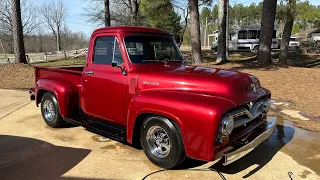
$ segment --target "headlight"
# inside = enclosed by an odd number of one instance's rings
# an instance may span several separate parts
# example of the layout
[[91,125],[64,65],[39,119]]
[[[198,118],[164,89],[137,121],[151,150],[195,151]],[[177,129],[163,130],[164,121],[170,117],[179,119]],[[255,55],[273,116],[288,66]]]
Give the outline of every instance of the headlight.
[[270,99],[266,99],[263,104],[264,104],[264,107],[267,114],[271,109],[271,103]]
[[225,136],[226,136],[230,135],[233,129],[234,124],[234,120],[233,120],[232,116],[228,115],[224,117],[221,123],[220,128],[220,133]]
[[255,76],[249,75],[249,77],[250,77],[252,81],[251,85],[250,85],[253,92],[256,93],[258,89],[262,88],[261,87],[260,82]]

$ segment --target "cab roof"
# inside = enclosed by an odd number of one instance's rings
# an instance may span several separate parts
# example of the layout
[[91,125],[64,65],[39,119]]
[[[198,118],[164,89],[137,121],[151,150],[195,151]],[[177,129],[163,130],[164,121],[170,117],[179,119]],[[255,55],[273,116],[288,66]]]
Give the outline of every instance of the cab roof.
[[154,28],[147,27],[131,26],[112,26],[110,27],[106,27],[97,29],[91,34],[93,35],[101,33],[116,32],[128,32],[145,33],[156,33],[161,34],[172,35],[171,33],[165,30]]

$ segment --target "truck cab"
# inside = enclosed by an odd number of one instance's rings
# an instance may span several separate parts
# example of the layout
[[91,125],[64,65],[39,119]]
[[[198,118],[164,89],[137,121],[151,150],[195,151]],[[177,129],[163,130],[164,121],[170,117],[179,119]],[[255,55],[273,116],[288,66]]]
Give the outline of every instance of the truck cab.
[[140,27],[110,27],[96,30],[92,34],[89,45],[86,64],[82,67],[72,67],[52,68],[35,66],[35,88],[30,89],[30,96],[40,107],[43,118],[46,124],[54,128],[60,128],[70,123],[82,126],[89,130],[115,140],[141,146],[149,160],[162,168],[173,168],[183,163],[186,157],[206,161],[224,158],[223,164],[227,165],[249,153],[252,149],[268,138],[275,128],[276,122],[267,123],[267,114],[270,108],[270,91],[262,87],[258,79],[251,75],[235,71],[221,69],[187,65],[173,37],[169,32],[159,29]]

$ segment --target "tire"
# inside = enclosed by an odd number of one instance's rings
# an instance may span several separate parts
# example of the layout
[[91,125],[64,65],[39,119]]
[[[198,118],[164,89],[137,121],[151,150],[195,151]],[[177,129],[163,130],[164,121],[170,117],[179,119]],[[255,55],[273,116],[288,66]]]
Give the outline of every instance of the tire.
[[259,45],[257,45],[253,48],[252,52],[254,53],[258,53],[259,49]]
[[[166,118],[158,116],[149,116],[143,121],[140,131],[140,140],[142,148],[149,160],[158,166],[166,169],[170,169],[176,167],[182,163],[186,158],[183,142],[180,131],[177,125],[173,122]],[[163,135],[156,143],[156,135],[160,136]],[[169,148],[165,148],[161,145],[165,144]],[[160,141],[162,142],[160,146]],[[161,148],[156,148],[161,146]]]
[[213,47],[212,45],[211,50],[214,50],[212,51],[217,52],[217,46]]
[[57,128],[62,127],[66,125],[66,123],[61,116],[60,113],[59,105],[56,98],[52,93],[48,92],[44,94],[41,101],[41,110],[42,116],[44,120],[47,125],[53,128]]

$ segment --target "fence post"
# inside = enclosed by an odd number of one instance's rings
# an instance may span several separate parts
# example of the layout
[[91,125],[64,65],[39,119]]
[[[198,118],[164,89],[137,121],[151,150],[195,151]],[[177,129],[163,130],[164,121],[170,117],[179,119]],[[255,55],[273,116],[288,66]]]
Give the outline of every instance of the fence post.
[[28,55],[26,55],[26,59],[28,64],[30,63],[30,60]]
[[45,60],[46,61],[47,61],[47,57],[45,52],[43,55],[43,56]]

